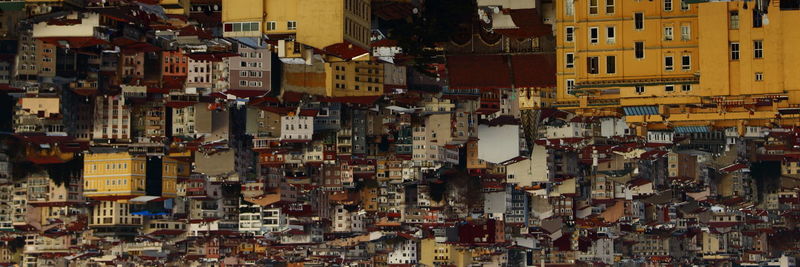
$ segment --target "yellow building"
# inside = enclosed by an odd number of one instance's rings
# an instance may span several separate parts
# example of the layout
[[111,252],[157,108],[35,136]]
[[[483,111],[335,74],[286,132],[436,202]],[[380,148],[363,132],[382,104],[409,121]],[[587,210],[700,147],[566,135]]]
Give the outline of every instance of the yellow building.
[[355,96],[368,96],[383,95],[384,63],[368,61],[344,61],[340,62],[325,63],[326,83],[326,96],[334,97]]
[[[264,33],[272,39],[292,39],[297,42],[314,48],[326,50],[331,46],[341,45],[334,50],[349,49],[353,46],[363,49],[369,49],[371,9],[369,0],[223,0],[222,20],[224,24],[224,37],[261,37]],[[300,50],[301,46],[296,46],[291,42],[287,42],[283,45],[295,47],[293,51]]]
[[174,158],[165,157],[163,161],[162,168],[162,197],[173,197],[177,196],[177,182],[178,176],[185,177],[189,177],[190,173],[190,165],[186,162],[174,159]]
[[683,0],[636,1],[600,0],[573,1],[557,1],[557,90],[555,106],[567,109],[575,109],[578,113],[599,114],[615,114],[620,106],[632,106],[649,105],[657,97],[660,103],[669,104],[699,103],[697,86],[699,79],[696,75],[698,67],[697,9]]
[[328,58],[328,62],[315,61],[312,65],[298,64],[284,64],[283,87],[286,92],[297,92],[330,97],[371,96],[378,96],[383,94],[384,82],[384,68],[386,63],[374,62],[367,54],[348,61],[343,61],[334,57]]
[[116,152],[112,153],[96,153],[86,154],[84,160],[84,196],[93,198],[104,197],[133,197],[145,195],[146,167],[146,158],[142,156],[133,156],[126,152]]
[[426,266],[441,266],[445,265],[452,266],[469,266],[472,262],[472,254],[470,248],[462,248],[450,243],[442,243],[436,242],[434,238],[430,238],[421,240],[420,259],[419,263]]
[[737,126],[740,135],[749,126],[798,125],[800,97],[800,76],[794,74],[800,70],[800,66],[791,63],[800,54],[788,51],[800,43],[800,34],[791,29],[800,22],[796,7],[787,1],[762,2],[687,0],[630,1],[601,0],[573,1],[557,1],[557,17],[558,89],[554,106],[574,110],[580,114],[607,115],[626,115],[626,121],[643,134],[645,130],[674,129],[678,131],[703,131]]
[[189,10],[190,6],[190,0],[159,0],[159,4],[163,7],[166,14],[175,15],[188,15]]

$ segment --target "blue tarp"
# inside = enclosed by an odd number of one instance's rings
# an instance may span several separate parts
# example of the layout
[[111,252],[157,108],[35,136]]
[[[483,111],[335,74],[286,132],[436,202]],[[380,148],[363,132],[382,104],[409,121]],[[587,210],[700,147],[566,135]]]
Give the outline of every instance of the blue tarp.
[[623,107],[624,111],[627,116],[644,115],[658,115],[659,113],[658,106],[634,106],[630,107]]
[[677,126],[679,127],[674,127],[674,132],[677,133],[683,134],[688,133],[703,133],[710,132],[710,128],[707,126]]

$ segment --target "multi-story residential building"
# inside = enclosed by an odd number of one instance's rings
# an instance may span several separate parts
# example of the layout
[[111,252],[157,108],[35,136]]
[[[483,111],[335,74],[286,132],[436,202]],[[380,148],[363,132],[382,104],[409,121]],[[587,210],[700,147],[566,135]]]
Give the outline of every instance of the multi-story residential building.
[[371,14],[371,1],[367,0],[348,1],[344,0],[330,0],[309,2],[299,1],[292,2],[278,1],[264,1],[248,0],[244,1],[224,0],[222,3],[224,7],[222,14],[223,30],[223,37],[260,37],[265,34],[272,39],[290,39],[294,41],[280,43],[277,48],[279,57],[302,57],[307,58],[312,49],[306,49],[305,46],[321,50],[339,57],[348,59],[368,52],[371,34]]
[[232,57],[225,59],[228,63],[229,83],[227,93],[242,97],[260,96],[269,93],[271,89],[271,67],[272,61],[271,52],[267,48],[256,46],[252,47],[244,44],[239,44],[238,51],[240,55],[236,57]]
[[[561,1],[556,3],[557,69],[557,106],[591,114],[614,114],[616,108],[624,107],[626,116],[659,115],[659,107],[663,105],[699,104],[699,78],[696,74],[699,68],[700,54],[698,43],[698,8],[689,5],[687,1],[654,1],[650,2],[594,1],[587,2]],[[652,105],[655,97],[659,97],[659,105]]]
[[91,216],[87,225],[95,230],[95,234],[100,236],[107,235],[122,235],[133,236],[137,234],[137,228],[143,224],[142,216],[131,214],[131,204],[118,201],[99,201],[92,208]]
[[114,96],[99,96],[95,98],[93,126],[92,139],[111,139],[130,140],[132,136],[131,127],[131,112],[129,107],[125,103],[125,97],[120,95]]
[[84,158],[84,196],[91,198],[101,198],[106,197],[129,198],[145,195],[146,167],[147,162],[145,157],[132,155],[125,152],[120,152],[111,151],[107,152],[87,153]]
[[17,55],[16,66],[16,79],[23,81],[30,81],[34,82],[46,78],[51,78],[55,76],[56,66],[56,46],[46,43],[40,40],[33,38],[31,31],[25,31],[20,37],[19,51]]
[[61,104],[60,98],[54,97],[26,97],[19,100],[14,123],[15,132],[23,133],[26,132],[38,132],[43,133],[64,132],[64,124],[62,119],[62,115],[60,110]]

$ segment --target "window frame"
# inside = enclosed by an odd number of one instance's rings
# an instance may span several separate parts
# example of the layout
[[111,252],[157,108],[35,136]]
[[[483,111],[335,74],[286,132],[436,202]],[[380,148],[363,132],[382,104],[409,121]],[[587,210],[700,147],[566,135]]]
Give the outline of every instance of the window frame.
[[[635,41],[634,44],[634,56],[635,58],[640,60],[644,59],[646,55],[645,50],[645,42],[643,41]],[[641,45],[641,48],[638,47]],[[641,56],[638,55],[641,54]]]
[[664,70],[667,71],[674,71],[674,57],[671,55],[665,55],[664,58]]
[[763,59],[764,57],[764,53],[763,40],[753,40],[753,55],[754,59]]
[[592,44],[598,44],[599,42],[599,28],[597,27],[590,27],[589,30],[589,43]]
[[574,54],[575,53],[565,53],[565,68],[569,68],[570,69],[574,68],[575,59]]
[[644,13],[642,12],[635,12],[634,15],[634,29],[638,31],[640,31],[644,30],[645,26],[645,22]]
[[[681,56],[681,70],[686,71],[692,70],[691,69],[691,55],[689,54],[685,54]],[[687,62],[686,60],[688,57],[688,64],[684,64]]]
[[[734,61],[738,61],[741,57],[740,53],[741,53],[740,47],[740,43],[738,42],[730,42],[729,45],[729,56],[730,60]],[[735,46],[735,50],[734,48]]]
[[575,27],[573,26],[569,26],[565,27],[565,42],[571,43],[574,42],[575,38],[574,39],[575,31]]

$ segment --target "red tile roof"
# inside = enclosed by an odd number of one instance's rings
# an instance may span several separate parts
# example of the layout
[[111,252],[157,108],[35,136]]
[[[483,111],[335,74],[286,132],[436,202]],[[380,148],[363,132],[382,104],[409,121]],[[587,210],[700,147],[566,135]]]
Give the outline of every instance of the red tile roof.
[[502,55],[455,55],[447,57],[447,69],[450,80],[450,88],[455,89],[494,88],[510,88],[510,80],[509,63],[507,57]]
[[254,90],[246,90],[236,89],[232,89],[230,90],[226,90],[225,93],[228,94],[234,95],[237,97],[243,98],[254,97],[259,97],[269,93],[269,90],[260,90],[262,89]]
[[512,65],[514,76],[514,83],[515,87],[556,87],[556,63],[555,54],[531,54],[529,55],[516,55],[512,57]]
[[530,55],[456,55],[447,57],[447,68],[451,89],[486,89],[520,87],[550,87],[555,86],[555,56],[551,54],[532,54]]
[[343,59],[349,59],[369,53],[369,51],[347,41],[344,42],[328,46],[322,49],[325,53],[333,55]]
[[495,32],[513,38],[524,38],[537,37],[551,34],[552,30],[551,26],[543,23],[543,18],[539,15],[538,10],[534,8],[535,9],[513,9],[510,11],[510,15],[514,24],[519,28],[513,29],[494,29]]

